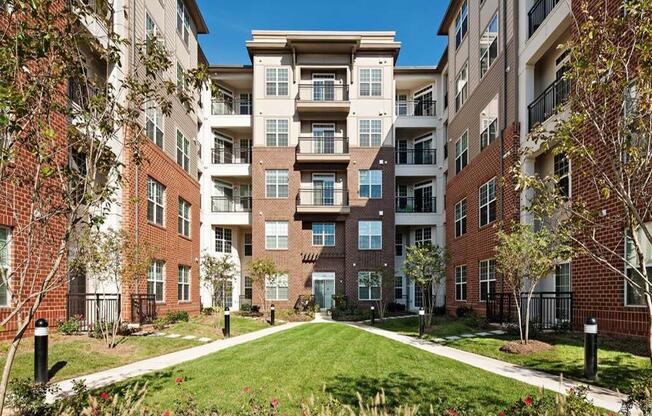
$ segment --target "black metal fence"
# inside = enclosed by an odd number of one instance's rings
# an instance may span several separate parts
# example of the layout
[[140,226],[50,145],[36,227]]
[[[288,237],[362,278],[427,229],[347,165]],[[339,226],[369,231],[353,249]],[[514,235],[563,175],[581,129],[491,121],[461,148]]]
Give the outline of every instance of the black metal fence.
[[89,331],[93,329],[93,325],[97,322],[113,322],[118,319],[122,319],[120,315],[121,301],[121,294],[89,293],[68,293],[67,298],[67,319],[75,317],[81,321],[81,325],[80,329],[84,331]]
[[403,165],[429,165],[436,164],[437,159],[436,156],[436,149],[397,149],[395,152],[395,160],[396,164]]
[[337,84],[331,81],[327,81],[323,82],[299,84],[299,93],[296,100],[303,101],[319,102],[340,101],[349,101],[349,89],[347,84]]
[[[555,330],[567,330],[572,328],[573,314],[573,299],[572,292],[534,292],[532,296],[530,304],[529,319],[531,323],[539,329],[544,330],[554,329]],[[486,305],[486,316],[488,321],[494,323],[518,323],[518,318],[516,305],[512,293],[490,293]],[[521,308],[522,319],[525,320],[526,307],[527,303],[527,293],[521,293],[519,301]]]
[[570,92],[570,81],[563,78],[559,78],[549,85],[528,107],[528,125],[530,132],[536,124],[542,123],[554,114],[558,106],[566,102]]
[[156,317],[156,300],[154,294],[131,294],[131,322],[140,324],[151,323]]
[[395,198],[396,204],[395,208],[397,213],[436,213],[436,197],[425,198],[423,197],[404,197],[400,196]]
[[226,197],[213,196],[211,199],[211,212],[251,212],[252,208],[252,197],[248,196],[240,196]]
[[395,102],[395,112],[397,116],[407,116],[412,117],[427,116],[429,117],[436,116],[436,101],[430,100],[400,100]]
[[549,14],[552,10],[559,2],[561,0],[537,0],[534,4],[529,11],[528,14],[529,37],[533,35]]
[[296,149],[298,154],[327,155],[340,155],[349,153],[349,145],[348,138],[344,137],[324,136],[301,136],[298,140],[298,145]]

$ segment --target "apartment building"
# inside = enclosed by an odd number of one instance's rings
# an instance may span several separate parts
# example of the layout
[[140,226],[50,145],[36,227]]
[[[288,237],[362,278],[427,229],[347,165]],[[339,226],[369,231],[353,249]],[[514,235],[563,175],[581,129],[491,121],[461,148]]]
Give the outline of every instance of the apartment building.
[[[253,65],[243,66],[211,66],[211,76],[218,89],[214,97],[206,90],[203,101],[212,103],[202,125],[202,248],[211,254],[231,256],[239,269],[226,303],[236,308],[248,303],[261,304],[261,297],[281,308],[292,308],[300,295],[314,296],[321,309],[331,308],[333,295],[344,295],[348,301],[368,306],[381,297],[419,307],[413,288],[401,274],[405,245],[428,241],[443,244],[444,151],[442,129],[440,72],[435,68],[394,68],[400,45],[393,32],[355,32],[255,31],[246,45]],[[284,274],[258,288],[247,275],[247,262],[262,257],[272,258]],[[382,268],[397,275],[393,286],[387,287],[372,277]],[[204,303],[212,302],[210,289],[203,293]]]

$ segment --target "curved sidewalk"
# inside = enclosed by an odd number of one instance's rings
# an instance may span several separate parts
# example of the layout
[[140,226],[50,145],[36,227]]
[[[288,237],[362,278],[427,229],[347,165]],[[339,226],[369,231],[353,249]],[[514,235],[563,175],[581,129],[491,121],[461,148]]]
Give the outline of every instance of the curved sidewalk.
[[557,376],[468,352],[436,344],[429,341],[398,334],[397,333],[358,323],[349,323],[350,326],[417,348],[427,352],[458,361],[483,370],[506,377],[562,394],[567,394],[569,389],[587,385],[590,389],[588,396],[594,405],[618,413],[626,396],[608,389],[566,379],[561,379]]

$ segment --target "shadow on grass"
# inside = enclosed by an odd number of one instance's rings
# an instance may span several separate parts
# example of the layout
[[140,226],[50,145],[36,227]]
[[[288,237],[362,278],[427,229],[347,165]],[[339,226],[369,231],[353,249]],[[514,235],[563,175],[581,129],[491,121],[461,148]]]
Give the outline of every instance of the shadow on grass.
[[58,361],[49,369],[48,370],[48,379],[51,380],[59,371],[65,367],[68,363],[67,361]]

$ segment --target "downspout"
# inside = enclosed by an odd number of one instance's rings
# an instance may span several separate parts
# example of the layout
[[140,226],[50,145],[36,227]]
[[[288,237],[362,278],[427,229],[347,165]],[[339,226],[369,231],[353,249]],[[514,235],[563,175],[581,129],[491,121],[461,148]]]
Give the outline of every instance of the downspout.
[[[135,206],[134,237],[137,248],[139,246],[139,229],[140,207],[139,195],[140,185],[139,175],[140,173],[139,164],[135,163],[135,187],[136,191]],[[131,28],[132,32],[131,41],[131,61],[129,66],[131,75],[135,72],[136,49],[135,44],[136,37],[135,8],[136,0],[131,0]],[[137,294],[140,290],[140,274],[136,274],[136,288]]]
[[[506,0],[501,1],[502,26],[503,62],[504,69],[502,78],[503,90],[503,103],[502,126],[500,142],[500,155],[499,166],[501,178],[504,178],[505,137],[507,118],[507,72],[509,69],[507,47],[507,32],[506,28],[507,24],[506,11]],[[505,217],[505,205],[504,188],[500,193],[501,202],[500,205],[500,213],[501,221],[504,225]],[[501,292],[504,293],[505,287],[504,279],[501,279]]]

